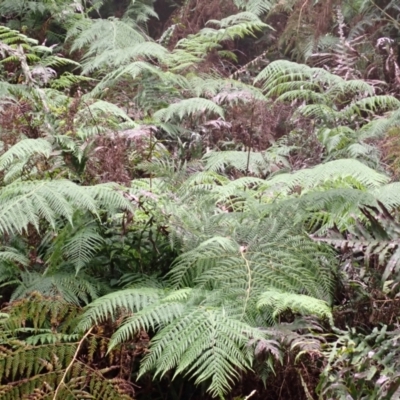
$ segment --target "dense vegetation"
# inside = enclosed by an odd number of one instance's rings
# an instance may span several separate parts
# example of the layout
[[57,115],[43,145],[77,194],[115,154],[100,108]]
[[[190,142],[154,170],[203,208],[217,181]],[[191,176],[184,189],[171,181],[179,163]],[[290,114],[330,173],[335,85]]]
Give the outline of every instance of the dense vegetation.
[[400,7],[397,0],[30,0],[1,0],[0,11],[0,400],[160,399],[400,399],[400,217]]

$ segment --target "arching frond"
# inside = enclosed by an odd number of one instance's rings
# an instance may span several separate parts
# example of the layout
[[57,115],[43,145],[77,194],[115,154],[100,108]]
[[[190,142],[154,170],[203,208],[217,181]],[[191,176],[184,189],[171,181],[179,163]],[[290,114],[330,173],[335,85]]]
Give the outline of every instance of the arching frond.
[[254,35],[254,32],[259,31],[269,26],[264,23],[254,14],[250,12],[242,12],[225,18],[219,21],[217,20],[211,20],[207,22],[207,25],[213,25],[220,29],[217,30],[208,28],[204,28],[199,34],[210,37],[219,42],[241,38],[248,35]]
[[267,188],[276,188],[282,191],[289,192],[296,187],[304,189],[312,188],[325,183],[349,179],[349,183],[357,184],[367,188],[373,188],[389,182],[388,177],[375,171],[356,160],[347,159],[341,159],[325,163],[313,168],[301,170],[291,174],[280,174],[268,180],[264,187]]
[[73,28],[69,30],[68,39],[74,38],[72,51],[87,48],[84,65],[86,67],[92,57],[99,55],[106,51],[128,48],[134,43],[144,43],[145,39],[133,21],[128,19],[123,21],[113,18],[107,19],[97,19],[93,20],[87,19],[82,20],[75,24]]
[[311,68],[306,65],[284,60],[279,60],[271,63],[258,74],[255,80],[255,83],[259,83],[263,82],[263,89],[267,92],[267,96],[278,95],[283,93],[276,90],[277,85],[287,82],[310,82],[319,87],[326,85],[329,87],[333,85],[342,83],[344,79],[332,74],[325,70],[320,68]]
[[228,151],[218,152],[214,151],[206,154],[203,158],[206,162],[205,168],[210,171],[217,172],[222,172],[228,167],[232,167],[243,172],[249,172],[258,175],[262,175],[270,171],[271,166],[268,158],[261,153],[254,152]]
[[46,275],[30,272],[25,272],[21,274],[21,281],[19,286],[14,291],[11,298],[13,300],[17,300],[26,298],[33,293],[39,293],[46,297],[61,298],[65,301],[79,306],[82,303],[87,304],[97,298],[99,294],[99,288],[95,281],[87,278],[83,275],[79,275],[75,276],[71,274],[62,273],[58,273],[51,275]]
[[16,181],[3,188],[0,192],[0,233],[22,232],[30,224],[38,228],[41,217],[48,222],[51,226],[55,227],[57,218],[63,217],[72,222],[72,217],[76,209],[85,210],[97,215],[99,205],[116,209],[120,208],[125,209],[131,208],[131,205],[127,199],[111,185],[100,185],[92,187],[81,187],[68,180],[56,180],[52,181],[36,181],[24,182]]
[[44,139],[25,139],[20,141],[13,146],[6,152],[0,156],[0,170],[6,169],[13,161],[17,160],[26,161],[32,156],[38,154],[48,158],[53,150],[51,144],[48,140]]
[[168,54],[168,50],[156,43],[147,41],[143,43],[135,43],[128,47],[127,48],[106,50],[100,53],[88,62],[85,63],[82,72],[84,74],[88,74],[98,69],[103,68],[114,69],[121,66],[126,65],[131,62],[147,59],[156,59],[160,61],[166,59]]
[[164,293],[163,289],[151,288],[133,288],[111,293],[96,300],[89,305],[78,327],[79,329],[88,330],[94,322],[97,324],[110,318],[117,319],[117,313],[132,313],[144,308],[158,301]]
[[273,0],[272,2],[267,0],[259,1],[261,0],[235,0],[234,2],[237,7],[241,9],[245,9],[247,11],[259,16],[269,11],[270,11],[274,4]]
[[309,296],[298,294],[291,294],[274,291],[263,292],[258,301],[257,307],[261,308],[272,309],[272,313],[273,317],[276,317],[283,312],[287,310],[297,313],[308,315],[315,315],[321,317],[325,317],[332,319],[331,309],[326,302]]
[[207,99],[201,98],[192,98],[188,99],[182,100],[178,103],[172,104],[165,108],[158,111],[154,114],[154,119],[161,121],[168,121],[176,117],[180,119],[198,114],[202,115],[210,113],[216,114],[223,118],[224,114],[223,109],[212,101]]
[[[26,266],[30,263],[26,256],[17,251],[15,248],[9,247],[0,247],[0,263],[6,261],[6,262],[10,262]],[[4,279],[0,278],[0,282]]]
[[156,335],[152,341],[151,352],[144,359],[140,370],[141,374],[154,370],[156,375],[163,375],[171,369],[176,368],[175,376],[184,373],[195,379],[196,384],[209,381],[208,391],[213,397],[222,396],[228,391],[234,381],[238,379],[240,372],[251,368],[251,356],[244,351],[250,339],[261,339],[262,335],[259,331],[226,316],[222,310],[198,308],[189,310],[173,323]]

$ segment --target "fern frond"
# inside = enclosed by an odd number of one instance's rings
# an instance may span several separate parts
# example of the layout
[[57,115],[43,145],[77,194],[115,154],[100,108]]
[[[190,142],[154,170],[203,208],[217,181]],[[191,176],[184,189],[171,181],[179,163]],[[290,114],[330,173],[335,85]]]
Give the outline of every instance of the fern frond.
[[134,313],[158,301],[164,292],[162,289],[152,288],[133,288],[111,293],[102,297],[89,304],[78,327],[79,330],[87,330],[91,327],[93,323],[97,324],[110,318],[117,319],[116,312]]
[[296,187],[300,187],[304,189],[314,188],[325,183],[338,181],[347,179],[366,188],[374,188],[390,181],[388,177],[375,171],[356,160],[348,159],[341,159],[322,164],[310,169],[299,170],[292,174],[280,174],[268,180],[263,188],[279,188],[279,190],[288,193]]
[[273,6],[274,3],[268,0],[261,1],[259,0],[235,0],[234,2],[236,6],[240,9],[244,9],[249,12],[259,16],[270,11]]
[[259,83],[263,82],[263,90],[266,91],[268,96],[283,94],[281,93],[283,92],[276,89],[277,85],[288,82],[309,82],[317,87],[321,87],[321,85],[326,85],[329,87],[343,82],[343,79],[335,75],[331,74],[325,70],[320,68],[311,68],[306,65],[284,60],[279,60],[271,63],[258,74],[255,80],[255,83]]
[[88,74],[100,68],[105,68],[114,69],[121,66],[126,65],[131,62],[147,59],[156,59],[160,61],[166,59],[168,55],[168,50],[156,43],[151,42],[147,42],[135,44],[127,48],[107,50],[102,52],[98,55],[88,62],[86,62],[82,71],[83,74]]
[[371,194],[374,195],[377,200],[390,210],[395,209],[400,205],[400,182],[395,182],[380,187],[375,189],[371,191]]
[[151,329],[155,331],[165,326],[182,317],[186,309],[185,305],[180,302],[169,299],[164,299],[160,303],[156,303],[146,307],[136,312],[134,316],[127,319],[125,321],[122,325],[114,334],[110,343],[110,348],[119,344],[130,340],[141,329],[148,331]]
[[21,232],[26,229],[29,224],[32,224],[35,228],[39,228],[39,222],[41,218],[45,219],[54,229],[57,218],[63,217],[72,223],[72,218],[76,209],[85,210],[96,216],[100,205],[112,209],[131,209],[132,205],[124,198],[123,194],[115,190],[115,186],[107,184],[90,187],[81,187],[68,180],[56,180],[52,181],[40,181],[22,182],[16,181],[3,188],[0,192],[0,232]]
[[87,48],[85,57],[87,60],[82,64],[85,66],[90,63],[91,57],[101,54],[106,51],[128,48],[134,43],[142,43],[146,41],[143,35],[139,32],[135,23],[129,19],[122,21],[115,18],[107,19],[88,19],[82,20],[75,24],[68,32],[67,40],[74,38],[72,47],[72,51]]
[[155,370],[155,375],[162,375],[176,367],[175,376],[183,373],[195,379],[195,383],[209,382],[208,391],[213,397],[222,396],[230,389],[232,382],[238,379],[241,371],[251,368],[251,357],[243,351],[246,347],[250,338],[262,338],[262,334],[257,330],[224,315],[222,310],[198,308],[188,310],[184,315],[162,330],[153,338],[150,353],[146,355],[141,366],[140,373],[142,375],[151,370]]
[[346,108],[341,112],[350,116],[356,113],[358,114],[361,112],[366,112],[374,114],[378,111],[384,111],[397,110],[400,106],[400,101],[395,98],[395,97],[387,95],[383,95],[379,96],[374,96],[370,98],[366,98],[355,102],[351,104],[348,108]]
[[91,261],[94,255],[100,248],[104,241],[103,237],[93,228],[87,228],[85,227],[73,235],[73,237],[66,241],[64,246],[63,251],[69,262],[74,266],[77,273],[85,266]]
[[[6,261],[6,262],[10,262],[26,266],[29,264],[29,259],[24,255],[19,252],[14,248],[10,247],[6,247],[2,246],[4,247],[0,247],[0,263]],[[0,276],[0,281],[4,280]]]
[[257,307],[262,308],[272,309],[272,314],[275,319],[277,317],[286,310],[290,310],[295,313],[299,313],[305,315],[314,315],[319,317],[332,319],[332,313],[330,308],[326,302],[306,295],[285,293],[274,291],[265,291],[260,297],[257,304]]
[[39,154],[49,159],[51,153],[53,149],[49,141],[45,139],[25,139],[20,141],[13,146],[6,152],[0,156],[0,170],[4,170],[15,160],[21,160],[25,161],[34,155]]
[[184,78],[178,78],[170,74],[164,73],[161,69],[146,62],[142,61],[136,61],[131,63],[126,66],[122,66],[111,72],[105,76],[102,80],[94,89],[91,93],[91,96],[95,97],[102,94],[105,89],[111,87],[117,83],[120,79],[125,78],[129,78],[134,80],[140,77],[145,74],[151,76],[155,76],[161,79],[165,79],[167,81],[175,81],[179,79],[184,80]]
[[23,299],[29,296],[30,294],[38,292],[44,296],[56,298],[61,298],[65,301],[77,305],[82,303],[87,304],[98,297],[99,291],[98,284],[89,279],[85,279],[84,275],[80,275],[74,276],[70,274],[60,273],[45,275],[31,272],[21,273],[21,283],[14,291],[11,297],[11,300]]
[[232,151],[227,151],[219,152],[213,151],[205,154],[203,157],[206,163],[205,167],[207,171],[217,172],[221,172],[230,166],[242,172],[249,172],[258,175],[263,175],[267,172],[269,172],[271,166],[268,159],[262,153],[254,152]]
[[264,23],[254,14],[250,12],[241,12],[225,18],[219,21],[217,20],[209,20],[206,25],[214,25],[218,28],[218,30],[206,28],[200,31],[199,35],[208,36],[219,42],[222,42],[228,40],[234,40],[238,38],[242,38],[248,35],[254,36],[254,33],[268,27],[268,25]]
[[[120,119],[133,124],[133,122],[131,119],[121,108],[114,104],[106,101],[98,100],[79,111],[76,116],[77,120],[91,121],[97,124],[98,119],[107,117],[110,121],[112,117],[116,122]],[[86,132],[82,134],[82,138],[87,139],[89,136]]]
[[165,108],[158,111],[154,114],[154,119],[161,121],[168,121],[176,117],[181,120],[181,119],[198,114],[202,115],[210,113],[216,114],[223,118],[224,114],[223,109],[212,101],[207,99],[201,98],[191,98],[189,99],[182,100],[178,103],[172,104]]

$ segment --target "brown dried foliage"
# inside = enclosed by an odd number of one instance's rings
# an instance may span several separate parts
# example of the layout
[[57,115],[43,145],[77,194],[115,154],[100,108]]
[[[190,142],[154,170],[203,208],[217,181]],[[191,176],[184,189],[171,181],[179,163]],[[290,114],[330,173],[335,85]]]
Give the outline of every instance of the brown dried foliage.
[[94,149],[86,164],[85,176],[87,181],[92,182],[115,182],[123,184],[128,184],[131,179],[130,173],[128,169],[129,164],[128,159],[127,148],[125,139],[118,137],[111,138],[103,136],[98,136],[92,145]]

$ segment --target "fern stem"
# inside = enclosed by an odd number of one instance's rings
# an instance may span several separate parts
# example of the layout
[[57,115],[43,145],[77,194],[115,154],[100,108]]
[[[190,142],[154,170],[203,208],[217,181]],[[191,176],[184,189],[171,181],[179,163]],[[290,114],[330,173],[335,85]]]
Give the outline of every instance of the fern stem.
[[58,393],[64,383],[66,377],[69,371],[72,367],[77,357],[83,343],[90,334],[94,327],[93,327],[88,330],[88,331],[82,338],[79,342],[77,348],[73,357],[70,363],[67,367],[63,375],[61,380],[56,389],[52,400],[56,400],[58,395]]
[[249,172],[250,158],[252,145],[253,143],[253,128],[254,116],[255,104],[253,103],[252,111],[251,116],[250,131],[249,135],[248,152],[247,163],[246,170],[246,174],[250,173]]
[[248,301],[249,301],[250,296],[251,282],[252,280],[251,271],[250,267],[249,262],[244,255],[244,253],[246,250],[245,246],[244,248],[243,246],[240,250],[242,258],[244,259],[247,270],[248,276],[248,287],[246,290],[246,297],[243,309],[243,312],[241,318],[242,320],[244,316],[246,311]]
[[400,29],[400,25],[398,21],[389,14],[377,4],[376,4],[374,0],[372,0],[371,3],[377,8],[395,25]]

